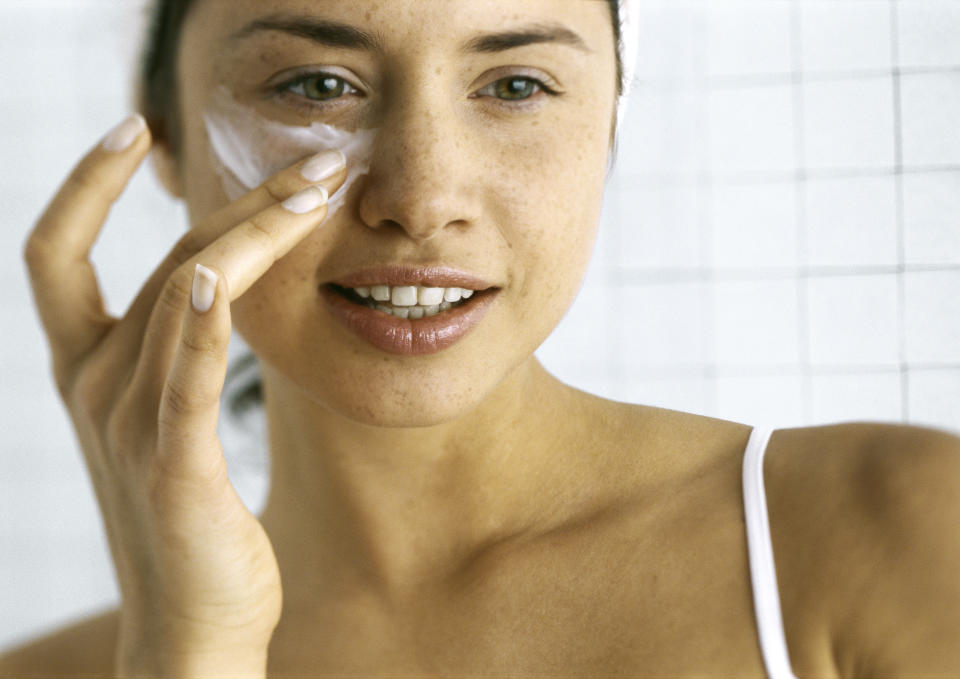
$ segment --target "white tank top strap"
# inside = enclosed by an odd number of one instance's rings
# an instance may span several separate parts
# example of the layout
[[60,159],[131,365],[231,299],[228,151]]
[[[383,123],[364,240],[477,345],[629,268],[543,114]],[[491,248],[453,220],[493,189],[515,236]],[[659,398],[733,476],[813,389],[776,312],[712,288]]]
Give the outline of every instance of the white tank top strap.
[[783,624],[774,563],[763,476],[763,461],[767,445],[774,429],[766,424],[754,427],[747,444],[743,462],[743,488],[747,539],[755,613],[763,659],[769,679],[796,679],[790,665]]

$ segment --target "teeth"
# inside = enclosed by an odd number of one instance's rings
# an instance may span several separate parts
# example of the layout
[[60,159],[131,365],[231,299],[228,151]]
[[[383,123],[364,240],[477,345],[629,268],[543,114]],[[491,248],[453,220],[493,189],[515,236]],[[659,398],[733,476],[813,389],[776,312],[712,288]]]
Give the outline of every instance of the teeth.
[[419,319],[433,316],[458,306],[471,297],[475,291],[461,288],[435,288],[416,286],[398,286],[376,285],[353,288],[357,295],[366,300],[366,306],[405,319]]
[[444,288],[430,288],[418,287],[418,304],[422,306],[431,306],[439,304],[443,300],[444,292]]
[[397,286],[392,288],[391,301],[394,306],[408,307],[416,305],[418,301],[418,294],[416,286]]
[[416,305],[426,307],[438,305],[444,302],[456,302],[462,299],[469,299],[475,291],[456,287],[444,288],[436,287],[375,285],[355,288],[353,289],[361,298],[366,299],[372,298],[375,302],[391,302],[394,306],[409,307]]
[[461,305],[462,303],[453,303],[444,301],[437,305],[423,306],[398,307],[385,304],[379,304],[371,300],[367,300],[365,305],[370,308],[402,318],[415,320],[433,316]]

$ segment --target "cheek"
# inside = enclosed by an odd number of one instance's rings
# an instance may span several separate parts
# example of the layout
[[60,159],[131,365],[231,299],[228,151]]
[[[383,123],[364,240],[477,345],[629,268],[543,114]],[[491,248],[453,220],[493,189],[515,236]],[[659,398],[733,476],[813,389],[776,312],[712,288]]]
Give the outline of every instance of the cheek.
[[607,167],[608,130],[595,125],[595,112],[586,123],[566,126],[567,134],[529,142],[516,149],[515,162],[502,164],[509,178],[497,186],[502,214],[497,215],[498,223],[511,225],[504,233],[521,269],[521,283],[517,291],[518,301],[529,311],[529,306],[565,313],[578,291],[592,254],[601,212]]

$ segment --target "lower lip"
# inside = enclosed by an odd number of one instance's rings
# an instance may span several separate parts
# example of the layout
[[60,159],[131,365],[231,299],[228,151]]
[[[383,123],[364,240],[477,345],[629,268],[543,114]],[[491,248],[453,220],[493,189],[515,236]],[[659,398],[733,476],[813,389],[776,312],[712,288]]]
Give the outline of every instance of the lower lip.
[[500,290],[493,288],[475,293],[464,303],[455,308],[422,319],[403,319],[350,301],[327,285],[321,285],[321,295],[332,313],[349,329],[375,347],[388,353],[399,355],[426,355],[436,353],[453,345],[479,324],[489,309]]

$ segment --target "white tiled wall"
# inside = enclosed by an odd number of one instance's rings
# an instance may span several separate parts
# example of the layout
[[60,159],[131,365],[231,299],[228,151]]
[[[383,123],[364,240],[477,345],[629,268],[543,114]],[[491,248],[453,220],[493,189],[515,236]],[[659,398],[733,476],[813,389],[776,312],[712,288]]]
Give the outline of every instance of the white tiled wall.
[[[644,0],[636,94],[623,131],[617,169],[611,179],[594,260],[577,302],[538,354],[550,370],[579,387],[619,400],[647,403],[740,421],[795,427],[849,419],[903,421],[960,430],[960,76],[960,4],[954,0]],[[4,440],[0,467],[0,647],[118,601],[112,568],[87,473],[50,380],[46,347],[32,306],[20,254],[25,233],[75,159],[130,108],[126,85],[138,35],[136,2],[109,0],[0,0],[0,194],[4,295],[0,412]],[[149,171],[141,171],[113,212],[93,252],[110,312],[122,313],[148,272],[186,227],[182,207],[164,197]],[[263,452],[224,420],[224,446],[231,454],[231,476],[252,507],[264,498]]]

